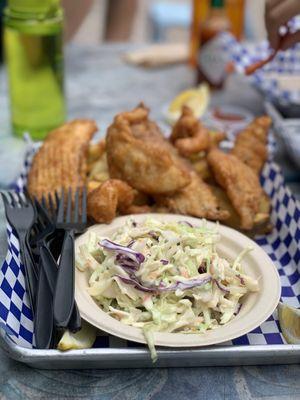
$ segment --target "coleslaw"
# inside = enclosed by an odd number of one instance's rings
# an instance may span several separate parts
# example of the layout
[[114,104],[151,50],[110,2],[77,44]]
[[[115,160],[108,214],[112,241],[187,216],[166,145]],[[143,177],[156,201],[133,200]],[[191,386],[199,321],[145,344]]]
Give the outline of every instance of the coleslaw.
[[88,242],[80,247],[76,259],[76,266],[82,271],[89,270],[90,274],[88,292],[102,309],[110,315],[125,324],[142,329],[153,359],[157,359],[153,333],[158,332],[203,333],[208,330],[216,328],[229,322],[240,310],[242,305],[241,300],[247,293],[259,290],[258,282],[243,272],[242,257],[252,249],[246,248],[232,261],[227,260],[217,253],[217,245],[220,239],[217,228],[208,227],[205,220],[197,227],[185,221],[173,222],[162,222],[150,217],[141,224],[130,218],[110,239],[99,237],[94,233],[90,233]]

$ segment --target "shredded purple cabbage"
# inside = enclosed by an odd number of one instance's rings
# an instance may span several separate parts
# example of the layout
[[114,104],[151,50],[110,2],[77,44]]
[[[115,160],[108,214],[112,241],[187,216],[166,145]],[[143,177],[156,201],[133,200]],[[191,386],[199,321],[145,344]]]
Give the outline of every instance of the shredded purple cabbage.
[[174,284],[169,286],[159,290],[163,291],[176,291],[177,289],[182,290],[187,290],[195,287],[202,286],[210,282],[212,279],[209,275],[208,277],[202,278],[192,279],[188,281],[179,281]]
[[245,285],[245,282],[242,276],[238,274],[237,276],[240,281],[242,285]]
[[199,266],[198,271],[201,275],[201,273],[205,273],[207,272],[207,268],[206,265],[204,265],[203,261]]
[[229,294],[230,292],[230,290],[229,290],[221,283],[217,280],[214,280],[214,282],[215,282],[219,289],[225,293]]
[[170,264],[169,263],[169,261],[164,259],[161,259],[160,262],[164,265]]
[[122,267],[131,269],[136,270],[138,270],[140,264],[131,258],[123,254],[118,253],[116,256],[115,261],[116,259],[116,263]]
[[131,240],[128,244],[127,247],[131,248],[135,242],[135,240]]
[[149,231],[149,233],[148,233],[150,237],[154,238],[153,239],[158,241],[159,239],[159,235],[154,231]]
[[243,304],[239,303],[237,309],[234,313],[235,316],[238,315],[238,314],[240,311],[242,307],[242,305]]
[[107,239],[103,239],[99,244],[107,250],[117,251],[119,254],[123,254],[127,256],[132,259],[133,257],[137,263],[141,264],[145,259],[144,255],[131,249],[130,247],[121,245],[113,242]]
[[179,281],[172,285],[166,286],[162,283],[158,286],[144,286],[132,272],[129,277],[124,277],[119,275],[115,275],[119,278],[125,283],[133,286],[137,289],[145,292],[149,292],[154,293],[180,290],[187,290],[198,286],[202,286],[211,281],[211,277],[200,278],[196,279],[192,279],[188,281],[183,282]]
[[132,274],[131,277],[124,277],[120,275],[116,275],[119,279],[125,283],[133,286],[137,289],[144,292],[156,293],[158,290],[159,289],[153,287],[149,287],[142,285],[135,276],[134,278]]
[[192,228],[193,228],[193,225],[189,222],[184,220],[182,221],[177,222],[180,224],[184,224]]

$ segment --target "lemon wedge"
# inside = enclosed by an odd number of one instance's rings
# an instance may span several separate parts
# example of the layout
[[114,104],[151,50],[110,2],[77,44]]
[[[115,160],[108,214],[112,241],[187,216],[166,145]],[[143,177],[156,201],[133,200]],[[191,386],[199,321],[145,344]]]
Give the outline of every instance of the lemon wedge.
[[278,314],[280,326],[284,337],[286,341],[290,344],[300,344],[300,309],[295,308],[279,302],[278,309]]
[[58,344],[57,348],[62,351],[65,351],[73,349],[84,349],[91,348],[95,342],[96,338],[97,329],[86,322],[82,320],[82,327],[80,331],[73,333],[68,330],[65,331],[63,335]]
[[207,109],[210,101],[210,90],[208,84],[201,84],[196,88],[187,90],[182,92],[170,103],[167,114],[167,118],[169,123],[174,124],[181,115],[182,107],[185,105],[189,107],[193,110],[195,117],[199,118],[203,116]]

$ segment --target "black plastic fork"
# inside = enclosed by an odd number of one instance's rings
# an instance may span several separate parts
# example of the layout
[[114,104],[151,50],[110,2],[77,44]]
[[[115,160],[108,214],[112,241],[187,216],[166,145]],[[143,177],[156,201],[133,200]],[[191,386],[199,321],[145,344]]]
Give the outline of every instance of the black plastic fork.
[[50,218],[46,209],[41,205],[37,199],[34,199],[34,204],[36,215],[36,221],[33,230],[35,235],[33,241],[37,247],[39,259],[39,273],[36,297],[35,330],[36,347],[40,349],[46,349],[50,348],[53,342],[53,294],[54,292],[58,268],[55,260],[50,251],[47,243],[49,239],[55,232],[55,225]]
[[[50,194],[48,196],[48,205],[45,197],[42,198],[42,207],[44,210],[48,209],[49,215],[51,219],[55,224],[57,229],[55,230],[56,234],[49,243],[49,247],[51,247],[51,251],[54,257],[57,259],[59,258],[62,248],[61,243],[61,233],[63,230],[59,228],[60,224],[57,228],[57,214],[59,207],[60,199],[58,194],[56,190],[54,196]],[[72,332],[76,332],[81,329],[81,319],[79,311],[75,300],[73,309],[68,325],[68,329]],[[77,198],[77,202],[79,201],[79,198]],[[79,203],[77,203],[78,207]],[[54,294],[54,288],[53,291]]]
[[65,235],[60,260],[54,296],[53,309],[55,325],[60,328],[67,328],[74,308],[74,275],[75,263],[74,240],[75,233],[80,233],[85,230],[87,223],[87,198],[86,189],[77,189],[74,194],[74,203],[73,200],[72,190],[70,187],[66,195],[65,190],[62,190],[60,199],[56,223],[56,228],[65,230]]
[[7,192],[8,196],[1,192],[5,208],[6,216],[8,221],[15,229],[19,239],[21,260],[25,269],[25,279],[27,292],[28,292],[31,309],[34,315],[35,307],[35,297],[37,286],[37,275],[35,265],[30,252],[28,244],[28,235],[35,220],[35,211],[31,202],[24,193],[12,192]]

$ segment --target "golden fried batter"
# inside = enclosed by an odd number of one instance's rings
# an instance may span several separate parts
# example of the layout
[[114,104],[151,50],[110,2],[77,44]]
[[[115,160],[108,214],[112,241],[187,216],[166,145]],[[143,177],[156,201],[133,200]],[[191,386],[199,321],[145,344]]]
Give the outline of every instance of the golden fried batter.
[[209,134],[208,130],[204,127],[194,115],[193,111],[189,107],[185,106],[182,109],[182,114],[181,116],[174,126],[170,138],[170,140],[178,150],[180,154],[185,157],[198,152],[205,150],[209,147],[210,141]]
[[268,156],[267,147],[267,140],[269,128],[271,123],[271,119],[267,116],[263,116],[255,119],[252,123],[247,126],[242,132],[237,135],[235,142],[234,147],[230,153],[233,154],[251,168],[257,174],[259,174],[266,161]]
[[226,139],[226,135],[224,132],[211,130],[210,132],[209,130],[209,148],[218,147],[220,143],[221,142]]
[[251,131],[242,131],[237,137],[234,147],[231,151],[231,154],[235,155],[238,158],[252,169],[258,176],[267,159],[268,154],[266,146],[262,143],[256,140],[254,136],[251,135]]
[[98,128],[93,120],[75,120],[65,124],[55,130],[50,132],[43,144],[34,157],[28,178],[28,190],[31,195],[41,199],[42,195],[53,194],[55,190],[60,191],[62,188],[67,189],[71,187],[75,192],[77,187],[84,187],[86,183],[87,163],[87,154],[89,142]]
[[149,194],[161,194],[174,192],[186,186],[190,181],[190,176],[188,170],[177,156],[171,150],[170,145],[162,136],[156,124],[148,119],[148,111],[144,106],[140,106],[130,112],[122,113],[116,116],[112,125],[109,127],[106,140],[107,158],[110,175],[113,178],[124,180],[132,187],[142,192]]
[[[247,235],[252,236],[256,234],[261,234],[270,232],[270,229],[272,226],[270,222],[270,215],[271,207],[270,200],[264,192],[259,203],[258,212],[255,216],[253,229],[249,231],[247,231]],[[217,186],[211,186],[212,191],[217,198],[221,208],[229,212],[230,216],[225,222],[225,224],[237,230],[241,230],[241,219],[237,212],[233,207],[225,191],[221,188]]]
[[256,118],[249,124],[247,128],[252,131],[253,136],[254,136],[261,142],[267,144],[268,138],[268,133],[272,123],[272,119],[268,116],[264,115]]
[[91,166],[104,155],[105,151],[105,145],[106,147],[105,140],[103,139],[97,143],[93,143],[89,145],[88,152],[88,166]]
[[255,217],[259,210],[260,199],[263,195],[263,191],[260,185],[258,178],[251,168],[250,168],[235,156],[231,154],[226,154],[218,149],[212,149],[208,155],[208,162],[212,169],[216,180],[220,186],[224,188],[233,206],[241,218],[241,229],[249,230],[253,228],[255,221]]
[[109,179],[88,194],[87,205],[87,210],[88,216],[98,223],[109,223],[115,218],[118,210],[122,211],[122,210],[126,211],[133,203],[135,192],[129,185],[122,181],[114,179]]
[[109,174],[107,162],[107,158],[106,153],[103,153],[103,154],[98,160],[94,162],[89,165],[89,169],[88,180],[91,181],[97,181],[101,183],[108,179],[109,179]]
[[191,161],[191,163],[194,169],[203,181],[208,182],[212,180],[212,175],[210,169],[208,165],[207,158],[205,157],[203,157],[196,160]]
[[125,112],[122,114],[125,119],[127,119],[130,124],[132,134],[135,138],[143,140],[148,139],[153,141],[160,140],[164,139],[164,138],[157,124],[153,121],[148,119],[149,113],[149,109],[142,103],[140,103],[137,108],[129,112]]
[[207,184],[203,182],[196,172],[191,171],[191,176],[192,180],[190,184],[180,191],[177,192],[171,196],[156,196],[157,206],[163,210],[167,209],[171,212],[203,218],[208,218],[214,220],[224,220],[229,217],[229,213],[225,210],[221,210],[219,206],[216,198]]

